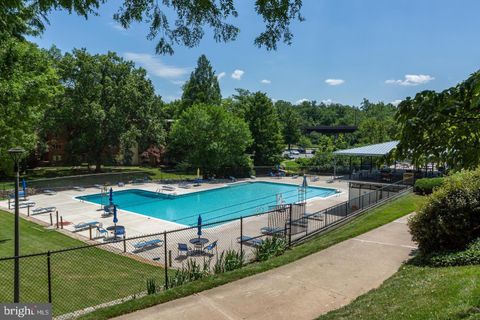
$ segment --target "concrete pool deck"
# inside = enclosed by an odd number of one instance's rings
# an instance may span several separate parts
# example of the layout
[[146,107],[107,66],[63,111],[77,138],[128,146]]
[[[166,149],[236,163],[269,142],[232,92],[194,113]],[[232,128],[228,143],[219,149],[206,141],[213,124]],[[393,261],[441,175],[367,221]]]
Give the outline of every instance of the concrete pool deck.
[[[75,197],[102,192],[97,188],[87,188],[81,191],[75,190],[58,191],[55,195],[40,194],[29,196],[27,200],[35,202],[35,207],[30,209],[55,206],[64,222],[63,233],[89,243],[103,243],[103,239],[89,240],[89,230],[74,232],[74,225],[84,222],[95,221],[101,222],[104,228],[113,225],[112,217],[101,218],[103,210],[99,204],[80,201]],[[118,214],[118,224],[125,227],[127,238],[152,234],[157,234],[165,231],[176,230],[186,226],[119,209]],[[218,239],[218,253],[231,248],[239,251],[240,247],[237,239],[240,235],[240,223],[238,219],[212,228],[204,228],[202,236],[209,239],[210,243]],[[318,211],[344,201],[348,200],[348,181],[336,181],[332,183],[327,183],[327,177],[320,177],[319,181],[309,181],[309,185],[337,189],[342,192],[326,198],[313,198],[308,200],[306,210],[309,213]],[[145,238],[126,242],[126,253],[133,253],[138,257],[151,261],[155,258],[159,264],[163,264],[165,260],[164,247],[160,245],[138,253],[133,246],[137,242],[155,239],[164,240],[158,235],[151,238]],[[196,229],[190,229],[168,235],[168,250],[173,252],[172,262],[173,266],[181,266],[184,260],[177,253],[177,243],[187,243],[190,247],[189,240],[196,237]],[[268,225],[268,215],[262,215],[243,219],[243,234],[250,236],[259,236],[261,228]],[[177,184],[173,184],[175,191],[159,191],[166,194],[184,194],[223,187],[225,183],[207,183],[200,186],[187,189],[179,188]],[[151,183],[143,184],[127,184],[122,187],[112,186],[114,191],[133,189],[138,189],[156,192],[162,188],[162,184]],[[258,178],[254,181],[262,181],[300,185],[303,178],[283,177],[285,178]],[[45,225],[50,225],[50,213],[30,215],[32,220],[36,220]],[[108,245],[122,253],[123,244],[119,242]],[[0,208],[8,210],[8,201],[0,201]],[[253,248],[244,246],[247,257],[253,253]],[[20,208],[21,214],[27,216],[27,208]],[[94,238],[97,230],[92,230],[92,235]],[[55,224],[55,213],[53,213],[53,224]]]

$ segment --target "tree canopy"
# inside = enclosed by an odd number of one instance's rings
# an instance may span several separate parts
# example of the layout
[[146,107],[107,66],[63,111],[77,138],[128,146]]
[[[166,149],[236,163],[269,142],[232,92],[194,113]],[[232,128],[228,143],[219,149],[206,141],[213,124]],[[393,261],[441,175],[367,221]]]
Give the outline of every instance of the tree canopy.
[[456,86],[438,93],[434,91],[423,91],[415,95],[413,99],[409,97],[400,103],[396,119],[400,124],[400,143],[397,150],[400,155],[406,158],[411,158],[417,165],[421,165],[432,162],[442,165],[446,164],[454,170],[477,167],[480,161],[480,72],[476,71],[465,81],[460,83]]
[[182,100],[183,108],[185,109],[195,104],[208,104],[219,105],[221,101],[221,93],[217,77],[215,74],[209,61],[205,55],[201,55],[198,60],[196,69],[191,73],[190,78],[185,84],[183,88]]
[[28,152],[34,151],[37,143],[37,131],[46,110],[51,107],[54,97],[61,93],[62,89],[58,81],[58,75],[47,53],[30,43],[11,38],[0,41],[0,108],[2,115],[0,119],[0,158],[1,168],[5,171],[11,170],[11,163],[7,151],[11,147],[21,146]]
[[[118,22],[126,29],[134,23],[144,21],[150,24],[147,38],[151,40],[157,39],[156,52],[160,54],[174,54],[174,45],[181,45],[191,48],[199,45],[207,30],[212,33],[215,41],[220,42],[234,41],[241,30],[230,22],[239,15],[234,0],[213,0],[191,1],[166,0],[162,1],[150,0],[123,0],[114,18]],[[11,1],[3,1],[0,7],[0,35],[7,32],[13,35],[33,35],[41,33],[48,22],[47,17],[48,13],[53,10],[64,10],[86,17],[97,14],[100,7],[106,0],[63,1],[59,0],[25,1],[15,0]],[[264,47],[268,50],[276,50],[278,42],[291,43],[293,36],[289,26],[293,20],[304,20],[300,13],[302,5],[302,0],[256,0],[254,4],[255,11],[263,19],[266,29],[255,38],[254,44],[259,47]]]
[[145,70],[134,68],[133,63],[127,62],[112,52],[105,55],[92,55],[83,50],[76,50],[63,56],[58,64],[59,72],[65,91],[54,109],[46,115],[45,120],[48,131],[67,139],[66,154],[72,157],[66,161],[73,163],[83,161],[95,164],[98,172],[101,164],[113,161],[113,157],[117,155],[120,148],[124,155],[128,157],[130,147],[138,142],[147,146],[151,144],[159,144],[163,142],[163,132],[159,109],[161,102],[155,95],[151,82],[147,79]]
[[240,174],[245,175],[250,170],[251,162],[246,152],[252,141],[251,136],[246,123],[241,119],[235,116],[222,107],[201,104],[195,105],[183,112],[179,120],[173,126],[170,136],[170,143],[169,147],[171,151],[175,156],[178,162],[186,161],[189,167],[196,168],[200,168],[204,174],[217,174],[221,175],[230,174]]
[[269,99],[265,93],[257,92],[241,97],[239,103],[245,107],[244,114],[245,120],[248,124],[253,138],[253,143],[249,151],[254,155],[254,165],[274,165],[279,163],[281,159],[281,154],[284,148],[283,139],[281,132],[281,127],[276,110],[270,98]]

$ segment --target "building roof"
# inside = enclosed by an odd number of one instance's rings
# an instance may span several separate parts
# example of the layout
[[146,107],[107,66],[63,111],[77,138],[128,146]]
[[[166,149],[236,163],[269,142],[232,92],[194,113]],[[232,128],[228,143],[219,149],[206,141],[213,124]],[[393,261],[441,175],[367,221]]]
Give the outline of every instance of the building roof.
[[355,156],[372,156],[376,157],[380,156],[384,156],[390,153],[398,145],[399,141],[392,141],[378,144],[369,145],[361,147],[349,149],[340,150],[333,152],[334,155]]
[[347,133],[351,133],[355,132],[358,128],[357,126],[342,125],[336,126],[332,126],[320,125],[322,126],[307,127],[303,130],[307,133],[316,132],[324,134]]

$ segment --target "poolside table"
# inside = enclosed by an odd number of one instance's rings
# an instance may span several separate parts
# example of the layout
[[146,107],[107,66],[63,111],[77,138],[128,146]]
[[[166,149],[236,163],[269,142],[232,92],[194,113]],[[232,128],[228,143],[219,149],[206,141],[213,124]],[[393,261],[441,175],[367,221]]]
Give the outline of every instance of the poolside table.
[[204,250],[204,246],[209,242],[209,239],[205,238],[197,237],[196,238],[190,239],[189,242],[193,245],[195,249],[193,253],[198,254],[203,254]]
[[106,230],[112,232],[113,236],[109,237],[107,241],[116,240],[121,238],[118,235],[124,236],[125,234],[125,227],[120,225],[115,225],[117,226],[110,226],[106,228]]

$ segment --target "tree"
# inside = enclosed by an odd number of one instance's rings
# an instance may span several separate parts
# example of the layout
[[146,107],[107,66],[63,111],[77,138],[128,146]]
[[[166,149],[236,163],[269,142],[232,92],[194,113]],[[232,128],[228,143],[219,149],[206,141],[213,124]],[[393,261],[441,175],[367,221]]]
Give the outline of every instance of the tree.
[[453,87],[438,93],[434,91],[423,91],[415,95],[413,99],[409,97],[400,103],[396,119],[400,124],[400,143],[397,147],[398,154],[406,158],[411,158],[418,166],[429,162],[433,162],[442,165],[446,164],[451,168],[455,170],[476,168],[480,162],[480,71],[476,71],[466,80]]
[[220,89],[217,77],[215,74],[209,61],[205,55],[201,55],[198,60],[196,69],[191,73],[189,81],[186,82],[183,88],[182,102],[183,106],[183,110],[195,104],[205,104],[218,105],[221,101],[221,96]]
[[113,161],[114,157],[121,151],[128,157],[130,148],[136,143],[142,146],[157,145],[163,143],[163,134],[162,121],[160,117],[161,101],[155,96],[153,86],[146,76],[145,70],[134,68],[133,63],[127,62],[112,52],[105,55],[91,55],[84,50],[74,50],[71,54],[67,53],[58,64],[60,76],[65,88],[65,92],[59,100],[57,106],[45,117],[46,131],[63,137],[67,140],[66,153],[72,157],[66,161],[76,163],[83,161],[96,164],[96,171],[100,171],[102,164]]
[[[156,52],[162,54],[174,54],[173,46],[177,44],[191,48],[197,46],[204,35],[206,28],[211,28],[214,39],[218,42],[226,42],[235,40],[240,32],[239,28],[229,22],[239,16],[233,0],[172,1],[164,1],[148,0],[141,1],[131,0],[124,0],[114,18],[125,28],[131,27],[131,23],[145,21],[151,24],[147,38],[151,40],[159,37],[156,47]],[[86,17],[97,13],[99,6],[107,0],[66,1],[54,0],[44,0],[42,1],[8,1],[2,4],[0,10],[0,34],[4,32],[27,33],[31,31],[39,32],[43,31],[47,15],[50,11],[62,9]],[[302,5],[302,0],[255,0],[255,10],[264,20],[266,29],[253,41],[257,47],[265,47],[269,50],[276,50],[279,40],[290,45],[293,37],[290,27],[291,21],[296,19],[302,22],[303,18],[300,13]],[[167,17],[167,10],[174,19]],[[15,28],[11,28],[12,23],[18,24]]]
[[183,161],[188,163],[192,168],[200,168],[204,174],[208,175],[213,174],[233,174],[246,175],[250,169],[251,165],[251,161],[245,153],[252,141],[251,136],[246,123],[241,119],[235,116],[222,107],[202,104],[203,105],[194,105],[183,113],[180,118],[173,126],[170,136],[170,141],[169,150],[176,158],[179,162]]
[[241,98],[240,104],[244,103],[245,107],[245,119],[249,126],[253,139],[253,143],[250,152],[254,154],[254,164],[259,166],[266,165],[273,165],[278,164],[281,160],[281,154],[284,148],[280,125],[276,111],[271,100],[263,93],[257,92]]
[[37,131],[44,114],[47,109],[52,106],[55,97],[60,93],[62,89],[59,83],[59,78],[48,55],[33,44],[11,38],[0,42],[0,108],[2,115],[0,119],[0,155],[1,169],[7,172],[11,170],[11,163],[7,151],[11,147],[21,146],[29,152],[33,151],[37,143]]
[[398,131],[398,125],[394,118],[397,110],[396,107],[391,104],[386,104],[382,102],[376,103],[372,103],[366,99],[364,99],[361,106],[362,114],[362,118],[359,124],[359,130],[357,133],[360,143],[365,144],[373,144],[385,142],[395,139]]
[[300,118],[298,113],[290,103],[280,100],[275,103],[275,107],[277,108],[279,115],[279,119],[282,125],[282,131],[284,142],[288,145],[288,149],[291,150],[291,144],[297,143],[301,137],[300,126]]

